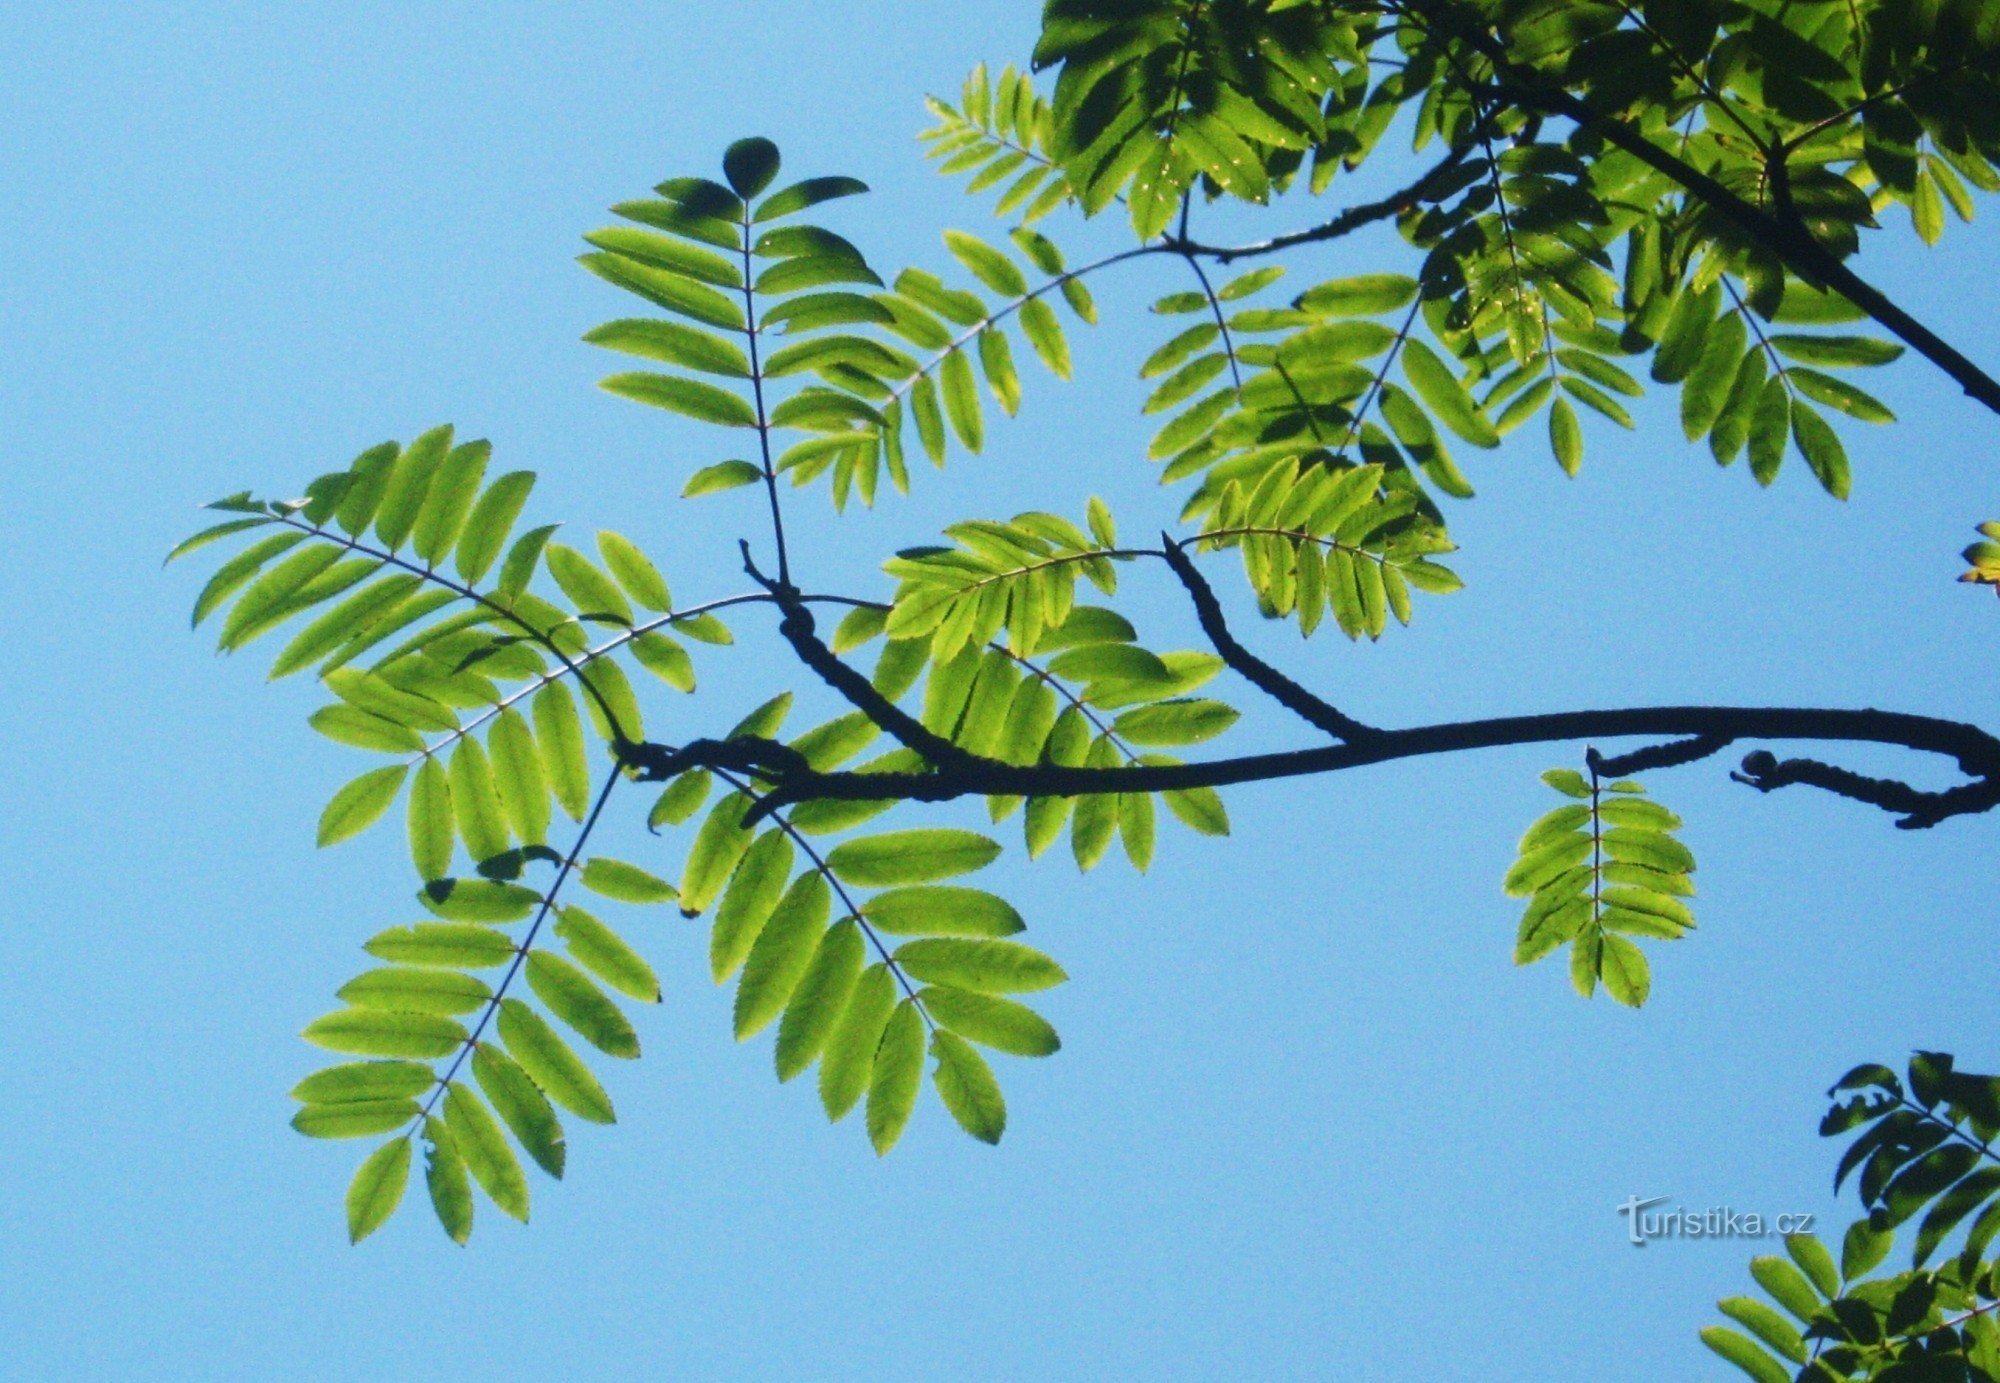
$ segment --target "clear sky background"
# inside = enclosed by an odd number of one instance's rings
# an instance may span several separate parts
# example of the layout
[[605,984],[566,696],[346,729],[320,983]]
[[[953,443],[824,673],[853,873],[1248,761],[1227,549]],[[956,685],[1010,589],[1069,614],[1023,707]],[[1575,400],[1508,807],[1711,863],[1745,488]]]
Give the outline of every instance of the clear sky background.
[[[1406,764],[1234,793],[1231,842],[1166,830],[1151,874],[1009,854],[991,874],[1074,978],[1046,1002],[1068,1045],[1045,1064],[1002,1059],[1013,1124],[998,1151],[961,1137],[930,1098],[890,1159],[769,1074],[768,1038],[739,1051],[705,965],[705,929],[662,910],[637,935],[666,981],[665,1003],[639,1016],[645,1059],[606,1072],[622,1126],[574,1129],[568,1181],[538,1181],[528,1229],[484,1207],[470,1248],[447,1243],[420,1198],[363,1248],[346,1246],[339,1199],[361,1148],[293,1135],[285,1091],[316,1059],[295,1034],[363,962],[357,943],[407,911],[409,867],[393,827],[326,854],[311,848],[318,808],[362,763],[306,730],[310,688],[263,686],[264,656],[217,661],[185,626],[198,572],[158,565],[204,501],[242,486],[283,493],[372,443],[448,420],[543,476],[533,513],[639,538],[688,598],[737,591],[733,537],[762,532],[755,497],[673,501],[688,471],[728,454],[717,434],[599,393],[612,361],[577,338],[629,304],[570,262],[607,205],[674,173],[711,173],[730,138],[771,135],[794,173],[852,172],[878,190],[830,217],[881,265],[946,267],[944,226],[998,227],[917,158],[922,95],[1029,49],[1033,4],[682,3],[12,6],[0,26],[0,608],[8,631],[0,742],[9,776],[7,954],[0,972],[0,1374],[24,1378],[389,1378],[437,1368],[476,1377],[1722,1378],[1694,1337],[1761,1245],[1627,1242],[1614,1206],[1633,1195],[1848,1222],[1828,1194],[1834,1152],[1814,1134],[1824,1086],[1850,1064],[1937,1046],[1991,1070],[1992,819],[1905,835],[1874,810],[1800,791],[1759,799],[1710,763],[1653,777],[1701,861],[1700,932],[1656,954],[1655,998],[1642,1013],[1575,998],[1559,965],[1510,966],[1517,907],[1498,887],[1560,747]],[[1681,443],[1668,398],[1630,438],[1595,428],[1583,476],[1566,481],[1534,438],[1467,462],[1481,497],[1449,511],[1468,587],[1373,648],[1259,628],[1256,646],[1380,722],[1673,701],[1872,705],[1994,722],[1992,597],[1954,584],[1957,551],[1999,506],[1989,452],[2000,428],[1917,362],[1871,380],[1907,421],[1850,435],[1856,497],[1828,501],[1794,460],[1770,492]],[[1107,325],[1076,336],[1077,383],[1028,376],[1025,414],[911,497],[835,523],[820,489],[797,497],[798,560],[814,585],[883,591],[874,563],[953,519],[1109,498],[1132,534],[1174,515],[1142,457],[1136,364],[1165,333],[1142,305],[1183,283],[1150,261],[1098,285]],[[1863,262],[1927,319],[1991,362],[1996,256],[1969,232],[1922,256],[1907,234]],[[665,734],[715,732],[796,672],[753,611],[734,650],[704,657],[705,694],[655,715]],[[1383,236],[1301,261],[1294,282],[1410,262]],[[1138,574],[1131,607],[1164,642],[1189,637],[1176,592]],[[686,841],[649,842],[626,822],[613,838],[674,874]],[[1227,745],[1280,747],[1297,734],[1257,710]],[[1118,226],[1057,229],[1079,251],[1114,242]]]

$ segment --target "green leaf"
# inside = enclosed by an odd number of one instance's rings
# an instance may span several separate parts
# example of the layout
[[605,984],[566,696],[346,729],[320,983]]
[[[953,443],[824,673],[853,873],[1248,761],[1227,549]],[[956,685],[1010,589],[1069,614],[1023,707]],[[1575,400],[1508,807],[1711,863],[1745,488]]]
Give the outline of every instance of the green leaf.
[[421,577],[406,574],[391,576],[365,586],[320,615],[294,636],[273,662],[269,677],[277,680],[335,652],[339,647],[389,624],[401,611],[410,607],[409,597],[424,583]]
[[861,913],[878,932],[894,935],[985,937],[1005,937],[1025,929],[1019,913],[1005,900],[991,893],[963,887],[926,885],[891,889],[875,895],[862,905]]
[[778,219],[828,200],[865,193],[869,190],[866,184],[850,177],[831,176],[810,178],[791,185],[769,197],[756,208],[752,220],[759,224]]
[[1580,799],[1588,799],[1593,795],[1590,783],[1576,770],[1563,768],[1549,770],[1540,775],[1541,781],[1564,795]]
[[605,564],[617,581],[638,605],[656,612],[665,613],[672,608],[668,586],[651,560],[631,541],[614,532],[601,530],[597,535],[600,554]]
[[1794,366],[1787,371],[1787,376],[1798,393],[1854,418],[1871,423],[1887,423],[1895,421],[1896,415],[1885,405],[1871,395],[1844,381],[1801,366]]
[[427,757],[416,771],[416,781],[410,788],[410,859],[416,863],[416,873],[423,879],[440,879],[452,871],[452,850],[457,839],[452,822],[452,783],[441,758]]
[[335,517],[340,527],[350,535],[359,537],[373,519],[397,457],[401,454],[401,447],[391,440],[364,451],[351,465],[348,473],[350,480],[335,509]]
[[379,819],[395,799],[408,772],[407,765],[397,764],[370,771],[348,783],[331,800],[319,819],[316,843],[321,847],[332,845],[358,834]]
[[1117,822],[1121,841],[1131,864],[1142,872],[1148,868],[1152,859],[1155,837],[1155,815],[1152,796],[1142,793],[1117,794],[1116,802]]
[[1073,370],[1067,343],[1055,312],[1044,299],[1036,298],[1024,303],[1019,313],[1022,330],[1039,359],[1058,378],[1069,379]]
[[990,1067],[974,1048],[954,1034],[941,1029],[931,1034],[931,1053],[938,1063],[933,1072],[933,1082],[947,1110],[966,1132],[989,1145],[999,1143],[1006,1125],[1006,1104]]
[[561,908],[555,934],[565,942],[578,963],[608,985],[632,998],[649,1003],[659,1002],[661,992],[658,979],[647,962],[608,927],[582,908],[573,905]]
[[1452,432],[1473,445],[1490,448],[1500,445],[1500,436],[1483,414],[1456,375],[1437,354],[1422,342],[1412,338],[1404,341],[1402,360],[1406,377],[1429,408]]
[[507,963],[515,953],[514,943],[505,935],[482,926],[454,923],[418,923],[410,926],[387,929],[369,940],[363,949],[376,958],[399,964],[436,966],[451,968],[492,968]]
[[544,845],[551,814],[548,782],[544,776],[541,755],[526,719],[509,707],[500,713],[489,736],[489,758],[493,784],[508,825],[525,845]]
[[1415,300],[1419,287],[1416,279],[1394,274],[1371,274],[1326,282],[1306,291],[1297,301],[1301,309],[1323,316],[1336,317],[1374,316],[1406,307]]
[[1810,366],[1835,367],[1878,366],[1893,362],[1905,352],[1900,344],[1873,338],[1853,336],[1774,333],[1768,339],[1771,346],[1788,358]]
[[1025,296],[1028,286],[1018,266],[1005,254],[972,235],[957,230],[946,230],[944,240],[951,253],[989,289],[1007,299]]
[[783,328],[786,335],[822,330],[827,327],[864,324],[889,325],[896,321],[894,314],[886,307],[872,299],[853,292],[832,291],[804,294],[790,298],[767,310],[760,323],[764,329]]
[[1760,484],[1769,485],[1775,478],[1781,466],[1789,435],[1791,406],[1791,396],[1783,376],[1775,376],[1764,382],[1749,420],[1749,452],[1752,475]]
[[614,253],[600,252],[580,256],[578,262],[602,279],[692,320],[729,330],[744,331],[747,325],[741,305],[718,291],[673,272]]
[[858,925],[849,918],[837,924],[823,936],[785,1006],[776,1043],[775,1064],[779,1081],[788,1081],[812,1065],[828,1043],[854,991],[865,959],[865,944]]
[[990,327],[978,334],[977,345],[981,366],[987,377],[989,385],[1004,411],[1011,417],[1018,412],[1021,398],[1019,379],[1013,363],[1009,338],[996,327]]
[[689,279],[727,289],[741,288],[742,272],[731,261],[675,239],[628,227],[610,227],[588,233],[583,237],[587,242],[618,257],[683,276]]
[[291,1090],[291,1098],[303,1103],[329,1104],[413,1099],[429,1090],[435,1082],[433,1071],[428,1065],[410,1061],[386,1060],[347,1063],[325,1068],[305,1078]]
[[1965,1217],[1985,1204],[2000,1191],[2000,1167],[1987,1166],[1971,1172],[1938,1199],[1922,1221],[1913,1251],[1913,1261],[1922,1265]]
[[346,1198],[346,1210],[350,1242],[357,1244],[385,1223],[398,1207],[407,1183],[412,1151],[407,1138],[397,1138],[381,1146],[364,1161],[351,1182]]
[[919,991],[919,1000],[937,1023],[971,1040],[1010,1054],[1031,1057],[1046,1057],[1060,1049],[1060,1040],[1054,1028],[1036,1012],[1013,1000],[949,987],[933,986]]
[[410,443],[391,469],[375,518],[375,531],[384,546],[393,551],[399,548],[411,532],[435,474],[451,448],[453,429],[448,424],[426,432]]
[[758,483],[763,477],[761,470],[749,461],[729,460],[700,469],[691,476],[681,492],[683,498],[692,498]]
[[434,1118],[424,1123],[427,1148],[426,1182],[434,1210],[447,1235],[456,1243],[463,1244],[468,1240],[473,1227],[473,1206],[467,1167],[447,1126]]
[[191,618],[191,627],[197,627],[238,589],[253,578],[266,562],[304,541],[306,535],[295,532],[273,535],[243,550],[223,564],[211,577],[197,597]]
[[1884,1260],[1893,1244],[1894,1234],[1892,1229],[1876,1229],[1870,1219],[1865,1218],[1852,1223],[1844,1235],[1841,1262],[1841,1275],[1851,1283],[1864,1277]]
[[398,687],[380,675],[361,672],[351,668],[341,668],[324,676],[324,683],[344,700],[359,709],[398,725],[420,731],[447,733],[459,729],[457,718],[449,708],[427,697]]
[[486,752],[476,739],[468,736],[460,741],[451,758],[449,772],[453,820],[471,858],[480,865],[506,854],[513,846]]
[[1731,1297],[1718,1302],[1718,1307],[1727,1316],[1750,1329],[1766,1346],[1798,1364],[1807,1362],[1806,1348],[1798,1332],[1774,1310],[1762,1302],[1746,1297]]
[[749,362],[742,350],[730,342],[701,330],[663,319],[637,318],[611,321],[591,330],[582,338],[585,342],[617,351],[730,378],[750,378]]
[[1788,1311],[1802,1321],[1810,1321],[1820,1308],[1820,1301],[1809,1280],[1787,1261],[1770,1255],[1762,1255],[1753,1259],[1750,1265],[1751,1277]]
[[502,925],[526,919],[542,901],[542,896],[532,888],[504,881],[480,878],[435,879],[418,892],[418,900],[427,910],[448,921]]
[[669,685],[685,694],[695,690],[696,680],[692,660],[683,646],[664,634],[650,631],[633,639],[632,652],[635,659]]
[[826,1043],[820,1062],[819,1091],[823,1106],[833,1122],[842,1119],[868,1089],[877,1049],[895,1003],[896,984],[885,964],[877,962],[862,973],[845,1008]]
[[451,1018],[439,1015],[351,1008],[323,1016],[309,1024],[301,1035],[322,1048],[354,1055],[434,1059],[452,1054],[468,1037],[463,1026]]
[[524,1173],[491,1113],[471,1089],[454,1083],[448,1090],[444,1105],[444,1121],[471,1176],[499,1209],[514,1218],[525,1223],[529,1213],[529,1195]]
[[788,889],[757,934],[745,960],[734,1006],[734,1035],[739,1042],[762,1030],[784,1010],[812,961],[830,913],[830,891],[824,877],[817,870],[801,874]]
[[683,824],[705,801],[712,784],[712,776],[705,770],[691,770],[676,777],[662,792],[648,816],[649,829],[658,830],[663,826]]
[[1525,897],[1537,892],[1558,876],[1582,863],[1592,853],[1592,840],[1579,831],[1559,837],[1522,855],[1510,870],[1503,883],[1503,891],[1510,897]]
[[340,558],[341,550],[330,545],[315,545],[295,553],[265,573],[246,591],[231,611],[218,638],[218,648],[232,650],[243,645],[275,625],[296,607],[296,603]]
[[491,444],[483,440],[466,443],[451,450],[435,472],[413,530],[413,545],[416,556],[433,565],[453,550],[477,495],[491,452]]
[[1635,1008],[1643,1005],[1650,992],[1649,966],[1644,954],[1635,943],[1622,936],[1608,934],[1604,937],[1599,972],[1607,991],[1616,1002]]
[[903,944],[895,953],[894,960],[907,974],[927,984],[945,985],[985,993],[1033,992],[1063,983],[1068,977],[1059,965],[1045,954],[1019,943],[996,938],[926,938]]
[[1225,837],[1231,833],[1226,808],[1219,794],[1212,788],[1198,787],[1193,789],[1173,790],[1162,793],[1161,797],[1174,816],[1191,829],[1202,835]]
[[1580,467],[1584,452],[1584,444],[1580,426],[1573,407],[1566,399],[1559,397],[1551,403],[1548,420],[1551,448],[1559,464],[1567,474],[1575,475]]
[[827,864],[843,882],[869,887],[927,883],[974,871],[991,863],[1001,852],[1000,844],[978,833],[952,828],[926,828],[881,834],[843,842],[828,854]]
[[534,696],[532,706],[535,739],[541,753],[544,774],[557,802],[572,819],[580,821],[588,809],[591,787],[581,721],[569,691],[560,683],[552,682]]
[[1222,702],[1204,699],[1174,699],[1140,707],[1121,713],[1113,723],[1114,732],[1129,743],[1144,746],[1183,746],[1205,742],[1223,733],[1239,719],[1239,712]]
[[1135,235],[1141,242],[1150,240],[1164,232],[1179,206],[1186,179],[1171,139],[1138,135],[1129,147],[1142,150],[1128,195],[1128,205]]
[[750,404],[734,393],[687,377],[647,372],[626,372],[607,377],[599,383],[608,392],[648,405],[679,413],[701,421],[732,427],[753,428],[757,425],[756,415]]
[[455,557],[456,570],[464,581],[475,583],[489,570],[505,544],[507,537],[520,514],[536,479],[534,471],[516,471],[501,476],[492,483],[475,503],[459,537]]
[[356,1007],[396,1012],[462,1015],[474,1012],[485,1004],[492,994],[483,982],[474,977],[440,969],[391,967],[365,972],[337,990],[336,997]]
[[511,545],[503,562],[497,588],[502,598],[517,599],[525,591],[539,567],[544,549],[559,525],[546,525],[523,534]]
[[794,858],[793,844],[783,831],[775,829],[765,832],[740,853],[741,862],[734,871],[715,918],[710,941],[711,972],[717,983],[723,982],[742,963],[783,897]]
[[580,616],[610,621],[628,628],[633,622],[632,607],[617,584],[578,550],[559,543],[550,543],[546,550],[545,559],[549,571]]
[[967,450],[977,454],[983,447],[983,428],[976,382],[969,358],[962,348],[946,356],[939,371],[939,385],[945,411],[954,431]]
[[615,1114],[608,1096],[589,1070],[547,1022],[524,1002],[511,998],[503,1000],[498,1011],[497,1026],[500,1039],[524,1070],[555,1104],[586,1120],[604,1124],[615,1123]]
[[308,1104],[294,1115],[291,1124],[296,1131],[308,1137],[336,1139],[374,1136],[396,1130],[411,1122],[421,1111],[416,1099],[406,1098],[345,1101],[333,1104]]
[[1821,1241],[1810,1234],[1795,1233],[1785,1236],[1785,1245],[1789,1254],[1821,1296],[1831,1300],[1839,1294],[1839,1273],[1829,1252]]
[[673,885],[637,866],[604,856],[596,856],[585,862],[578,879],[584,887],[605,897],[632,904],[656,904],[672,901],[680,895]]
[[252,517],[225,522],[200,531],[184,540],[170,551],[163,561],[163,565],[170,564],[177,559],[222,538],[253,528],[265,526],[277,520],[267,517]]
[[723,889],[751,845],[753,836],[740,824],[752,801],[747,795],[737,791],[722,799],[710,811],[698,833],[685,865],[679,889],[681,911],[690,917],[704,911]]
[[1724,1327],[1710,1326],[1700,1332],[1701,1341],[1715,1353],[1735,1365],[1758,1383],[1791,1383],[1792,1374],[1747,1337]]
[[870,1141],[878,1155],[885,1155],[899,1139],[911,1115],[923,1078],[924,1026],[914,1004],[907,999],[898,1004],[885,1025],[870,1075],[866,1119]]
[[566,1167],[566,1136],[548,1099],[525,1071],[503,1050],[486,1042],[475,1046],[471,1063],[472,1075],[502,1121],[539,1166],[550,1176],[560,1180]]
[[1794,400],[1791,406],[1791,426],[1793,440],[1824,489],[1836,499],[1847,499],[1851,487],[1851,472],[1847,455],[1838,436],[1823,416],[1802,400]]
[[529,953],[524,968],[529,986],[554,1015],[607,1055],[634,1060],[640,1055],[639,1039],[622,1011],[585,974],[568,961],[543,949]]

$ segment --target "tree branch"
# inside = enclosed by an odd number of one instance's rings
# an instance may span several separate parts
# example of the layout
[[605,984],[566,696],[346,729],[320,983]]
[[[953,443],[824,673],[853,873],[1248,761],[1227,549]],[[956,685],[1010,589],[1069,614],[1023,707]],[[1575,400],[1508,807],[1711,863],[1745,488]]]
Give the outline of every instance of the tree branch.
[[1733,742],[1731,738],[1720,736],[1698,736],[1693,738],[1652,746],[1613,757],[1602,756],[1594,747],[1586,752],[1586,759],[1590,767],[1601,776],[1616,778],[1626,777],[1655,769],[1679,766],[1712,756]]
[[1179,543],[1163,532],[1163,557],[1187,591],[1203,632],[1227,665],[1248,681],[1308,723],[1343,741],[1361,740],[1378,732],[1346,715],[1251,653],[1232,635],[1214,591]]
[[950,745],[954,759],[930,773],[778,772],[773,790],[757,804],[765,813],[793,802],[815,799],[943,801],[969,795],[1084,796],[1217,787],[1323,774],[1416,757],[1532,744],[1640,736],[1679,736],[1683,742],[1599,761],[1621,772],[1688,762],[1742,738],[1882,744],[1950,757],[1974,781],[1939,793],[1817,765],[1754,754],[1744,761],[1743,780],[1764,789],[1801,782],[1901,814],[1904,829],[1926,828],[1956,815],[1984,812],[2000,804],[2000,739],[1971,724],[1876,710],[1681,706],[1566,712],[1373,731],[1349,743],[1180,765],[1089,768],[1046,764],[1019,766],[973,755]]
[[1241,246],[1215,246],[1174,236],[1159,247],[1181,256],[1207,256],[1226,266],[1236,259],[1266,255],[1302,245],[1341,238],[1380,221],[1394,217],[1429,198],[1447,183],[1477,146],[1471,143],[1450,153],[1410,185],[1379,200],[1348,207],[1321,225]]
[[746,573],[769,592],[782,614],[779,630],[801,661],[888,734],[938,767],[968,768],[983,762],[949,740],[934,733],[887,698],[864,676],[840,660],[817,635],[814,617],[798,590],[785,581],[771,581],[755,566],[746,544],[742,546]]

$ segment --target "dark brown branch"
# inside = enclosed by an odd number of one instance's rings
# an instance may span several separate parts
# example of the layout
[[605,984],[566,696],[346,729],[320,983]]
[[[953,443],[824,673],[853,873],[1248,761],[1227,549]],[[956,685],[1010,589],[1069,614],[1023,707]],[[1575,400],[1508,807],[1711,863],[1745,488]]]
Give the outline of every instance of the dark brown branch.
[[1804,782],[1902,815],[1904,828],[1926,828],[1953,816],[1983,812],[2000,804],[2000,739],[1971,724],[1876,710],[1684,706],[1585,711],[1488,719],[1374,732],[1349,743],[1180,765],[1088,768],[1045,764],[1022,766],[971,755],[952,745],[956,761],[929,773],[796,772],[779,774],[772,792],[757,803],[764,815],[788,803],[814,799],[943,801],[969,795],[1082,796],[1218,787],[1328,773],[1404,759],[1482,749],[1639,736],[1678,736],[1689,742],[1623,757],[1628,772],[1633,761],[1659,768],[1674,756],[1699,757],[1709,744],[1744,738],[1881,744],[1949,757],[1975,781],[1943,792],[1931,792],[1822,767],[1782,770],[1776,759],[1752,755],[1745,763],[1747,781],[1764,788]]
[[1214,591],[1181,546],[1163,532],[1162,537],[1164,559],[1186,589],[1203,632],[1224,662],[1241,676],[1308,723],[1340,740],[1355,741],[1377,733],[1370,727],[1357,722],[1254,655],[1232,635]]
[[967,767],[982,762],[957,745],[928,729],[882,694],[866,677],[840,660],[817,635],[815,619],[800,592],[785,581],[771,581],[755,566],[745,543],[742,548],[746,572],[770,593],[782,614],[779,630],[801,661],[884,731],[938,767]]
[[1209,257],[1224,265],[1241,258],[1265,255],[1302,245],[1341,238],[1376,223],[1398,215],[1433,197],[1446,186],[1478,144],[1472,143],[1451,152],[1412,184],[1379,200],[1349,207],[1320,225],[1242,246],[1214,246],[1177,237],[1165,241],[1162,247],[1179,255]]
[[1586,759],[1593,770],[1602,776],[1615,778],[1626,777],[1651,770],[1685,765],[1711,756],[1725,748],[1733,741],[1729,738],[1718,736],[1698,736],[1636,750],[1620,756],[1605,757],[1594,748],[1587,750]]
[[613,747],[621,766],[632,770],[639,781],[663,781],[695,767],[758,776],[771,782],[812,772],[810,763],[802,753],[779,742],[760,737],[746,736],[726,740],[698,739],[678,748],[662,744],[621,742]]
[[1907,829],[1925,829],[1953,815],[1984,812],[2000,804],[2000,780],[1985,777],[1943,792],[1923,792],[1899,781],[1870,777],[1812,759],[1780,760],[1766,750],[1747,755],[1740,770],[1730,776],[1765,793],[1790,785],[1809,785],[1901,815],[1898,826]]

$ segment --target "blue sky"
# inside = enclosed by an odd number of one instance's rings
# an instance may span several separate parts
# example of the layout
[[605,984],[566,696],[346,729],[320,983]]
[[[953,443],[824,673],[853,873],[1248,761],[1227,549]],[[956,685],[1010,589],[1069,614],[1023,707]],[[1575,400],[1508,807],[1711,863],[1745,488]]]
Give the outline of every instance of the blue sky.
[[[295,1033],[361,963],[359,940],[402,917],[409,868],[393,830],[315,853],[318,807],[360,765],[304,728],[311,693],[185,633],[196,573],[158,564],[207,498],[246,486],[279,493],[378,440],[450,421],[543,476],[534,513],[639,538],[685,597],[735,592],[734,536],[759,532],[755,496],[675,502],[686,473],[726,454],[713,434],[598,392],[610,362],[577,337],[626,307],[570,261],[607,206],[677,172],[711,173],[729,139],[769,134],[793,171],[855,173],[877,191],[832,219],[880,264],[946,266],[939,230],[993,223],[916,157],[922,94],[1028,50],[1032,5],[728,4],[46,7],[0,24],[0,407],[10,661],[0,731],[18,802],[6,832],[12,900],[0,997],[7,1193],[0,1201],[0,1369],[16,1377],[393,1377],[443,1363],[491,1377],[1721,1378],[1693,1334],[1746,1279],[1746,1244],[1627,1245],[1614,1206],[1633,1195],[1846,1221],[1815,1126],[1825,1084],[1852,1063],[1934,1046],[1993,1063],[1989,989],[1968,959],[1990,947],[1992,821],[1905,835],[1868,809],[1799,792],[1758,799],[1712,763],[1655,776],[1701,862],[1701,931],[1660,957],[1644,1012],[1577,1000],[1557,968],[1509,965],[1517,909],[1497,886],[1561,748],[1404,764],[1235,793],[1231,842],[1168,833],[1150,875],[1007,855],[995,875],[1073,978],[1046,1003],[1067,1044],[1053,1062],[1005,1066],[1013,1126],[997,1152],[963,1139],[932,1102],[886,1161],[732,1041],[699,926],[667,915],[636,930],[667,984],[638,1064],[609,1072],[622,1126],[574,1134],[568,1181],[540,1183],[527,1230],[486,1211],[469,1249],[453,1248],[417,1202],[360,1250],[346,1246],[338,1203],[357,1148],[294,1136],[284,1092],[314,1061]],[[1595,430],[1583,476],[1567,481],[1532,440],[1471,462],[1480,498],[1450,510],[1468,588],[1371,648],[1259,628],[1255,645],[1380,722],[1677,701],[1877,706],[1991,721],[1992,598],[1953,584],[1956,551],[1992,512],[1991,421],[1917,363],[1877,381],[1906,422],[1854,436],[1855,498],[1826,500],[1794,460],[1770,492],[1680,443],[1669,400],[1631,437]],[[1077,382],[1030,376],[1024,416],[912,496],[836,521],[817,490],[793,499],[798,561],[816,584],[879,593],[875,562],[956,518],[1108,499],[1134,534],[1174,515],[1143,459],[1136,365],[1163,334],[1143,304],[1180,284],[1148,262],[1099,285],[1106,325],[1076,337]],[[1977,356],[1988,347],[1995,256],[1961,231],[1938,252],[1871,251],[1868,270]],[[715,731],[796,673],[754,613],[674,727]],[[1408,264],[1386,236],[1300,260],[1294,281]],[[1129,607],[1167,642],[1191,635],[1172,590],[1137,578]],[[653,844],[625,822],[624,847],[672,874],[685,843]],[[1243,746],[1296,742],[1259,710],[1237,732]],[[1115,225],[1068,231],[1078,250],[1115,243]]]

